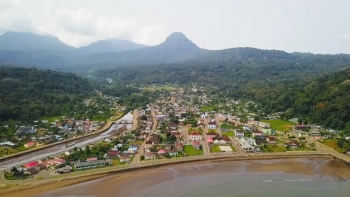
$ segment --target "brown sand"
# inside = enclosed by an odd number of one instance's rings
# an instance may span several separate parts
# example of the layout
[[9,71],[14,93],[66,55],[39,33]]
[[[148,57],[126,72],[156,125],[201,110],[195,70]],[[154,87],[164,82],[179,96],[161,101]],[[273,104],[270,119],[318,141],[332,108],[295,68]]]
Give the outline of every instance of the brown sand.
[[[52,181],[48,182],[22,186],[0,190],[0,196],[6,196],[17,197],[28,196],[46,191],[52,190],[91,180],[98,179],[104,177],[101,181],[94,182],[93,185],[86,190],[86,194],[99,194],[99,196],[107,196],[111,195],[111,191],[116,188],[122,188],[118,190],[118,195],[123,196],[127,196],[133,188],[139,187],[143,188],[150,187],[158,183],[168,180],[174,176],[172,169],[175,169],[179,172],[178,177],[186,176],[199,175],[209,173],[218,173],[246,171],[249,172],[270,172],[279,171],[292,174],[299,174],[312,175],[320,173],[324,176],[338,177],[341,179],[346,178],[350,178],[350,168],[339,160],[327,158],[297,159],[299,158],[264,160],[250,160],[235,161],[228,159],[213,161],[205,161],[162,166],[154,168],[149,168],[124,172],[117,172],[110,176],[107,176],[108,173],[97,175],[92,175],[84,177],[72,178],[59,181]],[[60,191],[64,195],[67,191]],[[190,172],[185,168],[191,168]],[[75,189],[67,188],[68,191]]]

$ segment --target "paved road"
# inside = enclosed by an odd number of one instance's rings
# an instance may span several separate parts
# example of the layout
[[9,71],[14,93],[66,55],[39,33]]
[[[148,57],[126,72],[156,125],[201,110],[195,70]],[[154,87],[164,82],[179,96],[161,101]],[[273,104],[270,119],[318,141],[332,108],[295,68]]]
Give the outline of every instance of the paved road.
[[[60,144],[33,152],[20,156],[7,160],[0,162],[0,170],[3,170],[11,168],[14,166],[18,166],[29,162],[41,159],[46,158],[53,155],[63,153],[72,149],[75,147],[83,147],[87,144],[102,140],[103,139],[110,136],[110,133],[124,126],[123,124],[116,124],[111,126],[108,130],[102,133],[92,136],[92,138],[88,139],[77,139],[76,141],[68,142],[71,143],[75,142],[74,146],[66,147],[66,144]],[[122,119],[126,119],[131,118],[132,120],[131,114],[126,114]],[[128,125],[129,127],[130,130],[131,126],[132,125]]]
[[152,136],[148,136],[140,146],[138,152],[135,156],[132,162],[132,164],[135,164],[140,162],[140,156],[144,154],[145,145],[146,141],[148,141],[151,137]]

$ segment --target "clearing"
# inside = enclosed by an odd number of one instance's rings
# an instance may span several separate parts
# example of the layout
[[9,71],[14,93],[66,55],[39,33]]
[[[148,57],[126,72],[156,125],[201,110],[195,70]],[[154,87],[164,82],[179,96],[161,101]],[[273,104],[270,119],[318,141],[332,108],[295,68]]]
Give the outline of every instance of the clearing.
[[276,130],[284,132],[285,131],[290,131],[293,127],[293,126],[297,124],[294,123],[289,121],[285,121],[280,119],[275,119],[277,120],[263,120],[260,122],[269,123],[271,127],[272,128]]

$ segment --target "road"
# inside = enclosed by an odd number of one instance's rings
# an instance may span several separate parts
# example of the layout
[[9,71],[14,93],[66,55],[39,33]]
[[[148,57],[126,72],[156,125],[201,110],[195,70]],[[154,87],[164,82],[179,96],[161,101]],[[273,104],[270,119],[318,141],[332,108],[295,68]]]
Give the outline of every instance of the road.
[[[132,162],[132,164],[136,164],[140,162],[140,156],[143,155],[145,150],[144,149],[146,141],[147,141],[152,137],[149,135],[140,146],[137,154],[135,154],[135,156]],[[152,133],[156,130],[157,126],[157,121],[155,113],[153,109],[151,110],[151,114],[152,116],[154,121],[152,126],[151,133]],[[136,108],[134,111],[134,115],[133,130],[137,129],[138,122],[138,118],[135,116],[137,112],[137,117],[138,115],[138,111]],[[136,121],[136,125],[135,123]]]
[[189,144],[188,134],[188,130],[187,127],[183,126],[185,127],[183,127],[180,129],[182,133],[182,134],[185,144]]
[[[93,138],[87,139],[78,139],[74,141],[69,142],[70,144],[72,143],[76,143],[72,146],[66,147],[66,144],[60,144],[43,149],[20,156],[0,162],[0,170],[3,170],[11,168],[14,166],[18,166],[29,162],[42,159],[57,154],[63,153],[72,149],[75,147],[83,147],[88,144],[91,143],[102,140],[103,139],[110,136],[110,133],[124,126],[123,124],[114,124],[106,131],[102,133],[91,136]],[[128,113],[130,114],[125,115],[122,119],[123,120],[132,118],[132,114]],[[128,129],[132,129],[130,124]]]

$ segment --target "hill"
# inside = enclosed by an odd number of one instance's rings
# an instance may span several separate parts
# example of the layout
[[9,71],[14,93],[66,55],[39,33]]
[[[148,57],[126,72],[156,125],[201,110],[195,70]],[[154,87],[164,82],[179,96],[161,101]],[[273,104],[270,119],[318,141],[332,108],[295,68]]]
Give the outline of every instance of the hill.
[[0,118],[1,122],[11,120],[9,119],[26,121],[35,120],[40,117],[47,116],[54,116],[73,113],[72,109],[77,110],[77,106],[84,104],[81,99],[85,99],[88,95],[94,94],[93,88],[87,80],[70,73],[65,73],[47,70],[48,71],[39,70],[35,68],[25,69],[27,68],[18,68],[0,67]]
[[86,66],[97,65],[107,67],[111,67],[127,65],[138,64],[151,64],[168,63],[181,62],[192,59],[197,56],[204,53],[206,50],[201,49],[191,41],[182,33],[173,33],[162,43],[158,45],[133,50],[117,52],[116,54],[115,52],[97,53],[78,57],[69,63],[73,66],[77,66],[82,67]]
[[96,53],[113,52],[117,52],[131,50],[147,47],[146,45],[139,44],[124,40],[116,39],[108,39],[106,40],[100,40],[92,43],[86,46],[85,46],[78,48],[76,52],[78,56]]
[[6,50],[29,51],[40,51],[44,50],[57,51],[70,51],[75,49],[75,48],[64,43],[60,41],[57,37],[50,35],[40,35],[29,33],[10,32],[6,32],[0,36],[0,50]]

